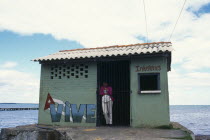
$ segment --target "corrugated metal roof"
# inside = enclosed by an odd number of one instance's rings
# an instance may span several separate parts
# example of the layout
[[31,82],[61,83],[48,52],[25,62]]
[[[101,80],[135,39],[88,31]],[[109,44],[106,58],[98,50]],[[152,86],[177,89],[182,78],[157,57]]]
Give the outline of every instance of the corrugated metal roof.
[[75,59],[94,58],[98,57],[115,56],[133,55],[140,54],[148,54],[163,52],[171,52],[172,50],[172,46],[171,42],[155,42],[153,43],[134,44],[127,45],[111,46],[106,47],[88,48],[77,49],[67,50],[63,50],[53,54],[35,59],[32,61],[45,61],[54,60],[71,59]]

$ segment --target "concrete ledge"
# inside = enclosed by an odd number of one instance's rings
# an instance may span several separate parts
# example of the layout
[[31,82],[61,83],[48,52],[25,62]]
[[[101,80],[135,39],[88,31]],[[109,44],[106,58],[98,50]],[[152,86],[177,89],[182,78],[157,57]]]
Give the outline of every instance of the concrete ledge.
[[72,127],[46,126],[42,125],[42,126],[31,125],[28,125],[24,126],[20,126],[13,128],[8,128],[2,129],[0,137],[0,139],[5,140],[20,140],[24,139],[37,140],[87,140],[166,140],[185,139],[189,135],[188,132],[184,131],[180,129],[162,129],[142,128],[120,127]]
[[[179,129],[184,131],[188,133],[189,133],[193,140],[195,140],[195,136],[193,132],[180,124],[176,122],[171,122],[172,125],[174,129]],[[196,138],[196,140],[197,140],[197,139]]]

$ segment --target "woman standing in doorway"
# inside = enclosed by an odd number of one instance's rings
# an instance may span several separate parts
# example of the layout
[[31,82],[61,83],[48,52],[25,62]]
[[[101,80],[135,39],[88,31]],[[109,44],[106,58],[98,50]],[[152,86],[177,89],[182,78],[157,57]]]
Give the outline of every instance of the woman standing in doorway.
[[107,125],[112,125],[112,112],[113,100],[114,100],[112,96],[112,88],[110,85],[109,87],[107,82],[103,82],[103,86],[100,89],[100,95],[102,95],[102,106],[103,112],[106,122]]

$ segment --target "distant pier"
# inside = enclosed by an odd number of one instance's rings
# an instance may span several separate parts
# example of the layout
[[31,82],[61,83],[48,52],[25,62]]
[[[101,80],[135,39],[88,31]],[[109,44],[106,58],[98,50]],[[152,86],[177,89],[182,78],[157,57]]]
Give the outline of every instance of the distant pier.
[[0,108],[0,111],[12,111],[25,110],[38,110],[40,108]]

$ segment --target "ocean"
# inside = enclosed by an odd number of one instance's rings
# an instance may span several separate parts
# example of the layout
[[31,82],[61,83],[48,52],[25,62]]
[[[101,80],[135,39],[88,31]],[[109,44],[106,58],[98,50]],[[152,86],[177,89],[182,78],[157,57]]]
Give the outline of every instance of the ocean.
[[210,105],[172,105],[174,106],[170,106],[170,120],[173,121],[178,122],[187,128],[194,132],[195,135],[210,135]]
[[[189,129],[194,132],[195,135],[210,135],[210,105],[174,105],[170,106],[170,117],[171,121],[178,122]],[[0,111],[0,129],[3,128],[14,127],[20,125],[34,124],[37,123],[38,119],[38,110],[22,110],[18,111]],[[37,108],[39,104],[0,104],[0,108],[28,108],[32,107]]]

